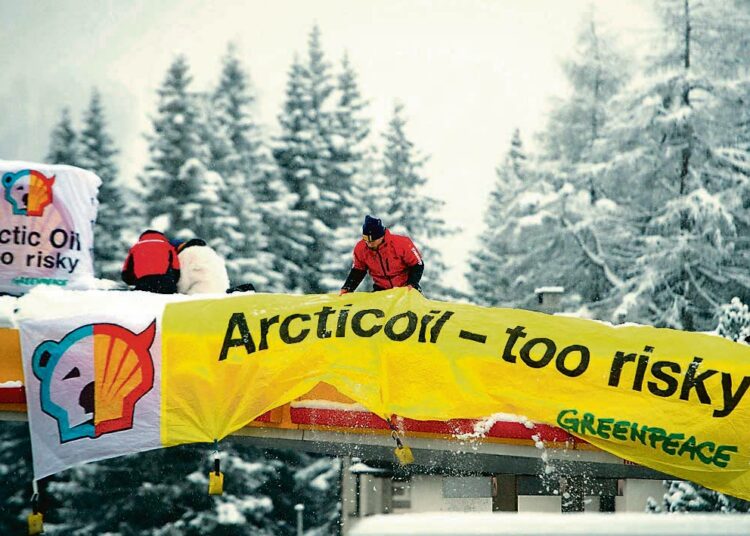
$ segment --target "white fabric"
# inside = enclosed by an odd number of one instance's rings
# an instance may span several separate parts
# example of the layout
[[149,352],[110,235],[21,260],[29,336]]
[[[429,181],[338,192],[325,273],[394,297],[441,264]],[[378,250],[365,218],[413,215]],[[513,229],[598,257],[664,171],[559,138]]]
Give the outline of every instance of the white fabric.
[[211,248],[207,246],[191,246],[185,248],[179,253],[180,269],[180,277],[178,283],[178,292],[186,294],[225,293],[229,286],[229,280],[224,260]]
[[69,288],[91,288],[89,282],[93,281],[93,226],[97,211],[97,195],[101,180],[92,172],[70,166],[41,164],[0,160],[0,258],[0,293],[21,295],[37,284],[53,285]]
[[[164,305],[168,302],[183,299],[175,295],[162,295],[143,292],[92,291],[76,292],[47,287],[38,287],[19,300],[17,318],[20,330],[34,473],[34,478],[39,479],[77,464],[160,447],[161,322]],[[132,417],[132,423],[110,431],[100,429],[102,400],[125,381],[114,373],[106,380],[102,379],[104,369],[115,370],[122,376],[124,371],[114,366],[124,362],[119,358],[133,351],[147,358],[147,367],[152,369],[152,380],[146,391],[130,406],[122,401],[135,389],[121,389],[110,408],[115,406],[132,408],[122,413]],[[140,341],[151,341],[149,346],[140,350],[106,334],[107,330],[127,336],[131,333]],[[88,409],[82,394],[87,389],[93,394],[97,404],[92,412]],[[45,350],[50,351],[51,357],[42,359]],[[155,331],[148,330],[155,322]]]

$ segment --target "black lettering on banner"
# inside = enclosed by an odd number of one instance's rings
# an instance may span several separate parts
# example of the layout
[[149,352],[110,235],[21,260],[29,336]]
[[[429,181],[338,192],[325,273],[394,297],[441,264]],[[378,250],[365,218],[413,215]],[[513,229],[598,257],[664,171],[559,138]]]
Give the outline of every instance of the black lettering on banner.
[[669,369],[676,374],[680,374],[680,366],[676,363],[665,361],[659,361],[654,363],[651,369],[651,374],[658,380],[665,383],[663,388],[658,383],[650,380],[647,384],[649,391],[656,396],[665,397],[672,396],[677,390],[679,383],[677,379],[669,374],[663,369]]
[[68,236],[67,232],[63,229],[57,228],[51,232],[49,239],[50,244],[54,247],[58,249],[63,248],[67,244]]
[[[633,389],[640,392],[642,389],[645,374],[648,364],[649,360],[649,356],[641,354],[639,357],[636,369],[636,371],[633,383]],[[644,351],[649,352],[653,351],[653,347],[647,346],[644,349]]]
[[[385,324],[384,331],[385,335],[390,339],[398,342],[406,340],[413,334],[416,329],[417,323],[417,315],[413,312],[407,311],[405,312],[394,316]],[[400,333],[396,333],[394,329],[397,322],[403,318],[407,318],[408,322],[405,329]]]
[[378,333],[382,329],[382,325],[374,324],[371,328],[367,329],[362,327],[362,320],[367,315],[371,315],[378,319],[382,319],[385,315],[384,311],[377,309],[366,309],[356,312],[352,317],[352,322],[351,324],[352,330],[357,336],[364,337],[371,337]]
[[722,372],[722,388],[724,403],[724,408],[721,410],[714,410],[713,415],[715,417],[724,417],[730,414],[735,408],[744,395],[750,385],[750,377],[746,376],[741,381],[735,394],[732,391],[732,379],[731,374]]
[[270,326],[278,323],[280,318],[278,314],[274,316],[269,318],[262,318],[260,321],[261,337],[258,350],[260,351],[268,349],[267,337]]
[[[255,352],[255,345],[246,321],[244,313],[237,312],[232,314],[228,322],[224,340],[218,360],[221,361],[227,358],[229,349],[238,346],[244,346],[248,355]],[[239,332],[240,338],[232,338],[236,328]]]
[[[590,361],[590,351],[586,346],[580,345],[572,345],[566,347],[560,352],[556,358],[556,367],[559,372],[569,377],[575,377],[579,376],[586,371]],[[578,352],[580,355],[580,359],[578,365],[574,368],[570,369],[566,367],[566,357],[572,352]]]
[[503,353],[502,358],[506,361],[512,363],[516,363],[516,356],[512,354],[513,348],[518,338],[526,338],[526,333],[524,332],[525,326],[517,326],[514,328],[509,328],[505,331],[510,335],[506,343]]
[[3,265],[8,265],[12,264],[14,260],[14,256],[12,252],[7,252],[7,251],[0,254],[0,263],[5,264]]
[[455,313],[447,310],[435,323],[431,330],[430,337],[430,343],[436,343],[439,335],[442,329],[445,324]]
[[626,354],[621,351],[617,351],[613,360],[611,367],[608,383],[609,386],[617,387],[619,384],[623,367],[625,363],[635,361],[637,355],[634,353]]
[[[349,311],[349,309],[341,309],[339,313],[337,324],[336,333],[336,338],[345,337],[346,333],[346,323]],[[351,307],[352,304],[347,304],[343,307]]]
[[694,389],[698,395],[699,401],[703,404],[711,404],[711,399],[703,383],[708,378],[718,372],[710,369],[696,376],[696,372],[703,359],[696,356],[688,367],[682,387],[680,395],[680,399],[685,400],[689,400],[690,391]]
[[468,331],[462,329],[459,333],[459,338],[476,342],[483,344],[486,343],[486,335],[479,334]]
[[319,311],[313,314],[319,317],[318,321],[317,330],[317,337],[321,339],[330,338],[332,334],[330,330],[327,329],[327,325],[328,317],[336,311],[329,306],[325,306]]
[[307,314],[292,314],[284,319],[279,328],[279,335],[282,341],[287,344],[293,344],[301,342],[306,338],[310,331],[309,329],[305,328],[301,330],[299,334],[291,336],[289,331],[290,325],[292,321],[298,319],[303,322],[307,322],[312,318]]
[[[551,361],[555,354],[556,350],[556,345],[551,339],[545,338],[535,338],[528,341],[520,350],[520,357],[530,368],[543,368]],[[537,359],[532,358],[531,353],[532,349],[538,345],[544,345],[546,348],[541,358]]]
[[418,339],[418,342],[423,343],[427,342],[426,339],[426,334],[427,326],[431,320],[432,320],[436,317],[432,316],[440,313],[440,310],[431,310],[430,312],[422,317]]

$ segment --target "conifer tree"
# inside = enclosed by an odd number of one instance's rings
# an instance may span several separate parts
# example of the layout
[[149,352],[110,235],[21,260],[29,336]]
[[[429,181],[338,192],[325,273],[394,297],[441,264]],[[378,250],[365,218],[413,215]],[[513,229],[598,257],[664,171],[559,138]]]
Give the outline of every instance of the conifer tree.
[[720,96],[713,81],[718,41],[709,37],[717,31],[710,8],[686,0],[661,2],[666,46],[650,60],[649,76],[637,85],[631,86],[613,101],[610,123],[598,145],[596,157],[604,163],[597,178],[619,207],[617,221],[610,225],[598,221],[590,227],[612,231],[599,236],[599,244],[588,243],[589,251],[599,250],[594,257],[608,273],[612,286],[609,309],[614,320],[637,320],[687,330],[702,329],[713,323],[720,305],[736,295],[745,300],[747,292],[745,243],[737,238],[746,218],[741,199],[747,195],[747,175],[743,172],[736,173],[716,156],[731,142],[736,130],[716,121]]
[[[565,290],[564,308],[595,307],[612,286],[598,265],[585,251],[593,233],[601,230],[601,226],[590,225],[596,216],[611,206],[607,191],[595,180],[593,151],[609,121],[609,103],[629,74],[624,59],[613,44],[614,40],[599,28],[592,11],[584,19],[575,52],[563,64],[572,96],[555,104],[541,138],[542,146],[541,154],[526,160],[522,191],[506,192],[501,229],[496,235],[504,247],[482,253],[486,258],[474,263],[476,267],[491,263],[503,267],[493,272],[497,283],[494,289],[484,288],[494,299],[512,307],[533,307],[535,300],[534,288],[547,285],[562,286]],[[506,178],[514,173],[510,161],[497,170]],[[549,270],[550,262],[554,262],[555,270]]]
[[[141,182],[146,192],[146,202],[145,211],[148,223],[157,217],[173,218],[181,199],[187,191],[180,183],[180,170],[189,159],[197,158],[204,162],[207,157],[207,149],[201,142],[199,135],[198,108],[195,95],[190,92],[189,87],[192,80],[186,58],[179,55],[170,66],[164,81],[158,91],[157,115],[152,119],[153,134],[148,135],[150,160],[142,177]],[[168,220],[164,231],[171,232],[171,224]]]
[[392,196],[386,211],[382,216],[383,223],[397,233],[404,232],[411,238],[424,257],[425,261],[425,272],[423,282],[429,296],[442,296],[451,283],[443,286],[442,275],[446,270],[446,266],[438,249],[433,245],[432,240],[449,234],[455,231],[447,227],[440,214],[444,202],[427,195],[424,190],[427,180],[421,173],[421,169],[427,159],[420,155],[405,133],[406,122],[404,118],[402,105],[396,103],[392,117],[384,134],[385,146],[383,156],[383,172]]
[[723,305],[717,329],[717,335],[736,341],[746,341],[750,335],[750,311],[747,305],[743,303],[739,298],[734,297],[729,304]]
[[49,148],[46,158],[47,162],[53,164],[78,165],[79,155],[78,137],[73,126],[69,108],[66,107],[62,109],[60,120],[54,128],[51,134]]
[[107,131],[106,120],[100,94],[95,89],[84,117],[84,125],[80,135],[80,166],[96,173],[102,180],[98,195],[99,203],[95,228],[94,261],[97,273],[106,278],[119,279],[123,259],[134,237],[130,233],[132,225],[132,213],[127,210],[123,194],[125,188],[118,180],[118,169],[114,159],[117,152],[112,139]]
[[314,235],[315,231],[327,231],[321,221],[314,221],[310,209],[310,198],[314,198],[318,190],[312,182],[311,160],[313,151],[308,141],[312,136],[312,126],[309,120],[308,107],[304,85],[304,68],[296,56],[289,72],[284,109],[279,117],[282,133],[273,152],[274,157],[281,171],[284,184],[293,196],[292,208],[298,216],[292,220],[296,242],[291,243],[288,250],[283,251],[283,256],[280,260],[280,266],[286,278],[287,289],[307,292],[314,286],[309,281],[308,251],[315,246],[316,242]]
[[288,218],[288,207],[284,206],[285,197],[283,187],[262,142],[260,130],[253,117],[254,98],[249,78],[241,64],[235,47],[231,43],[225,56],[219,83],[211,96],[207,122],[209,129],[206,138],[211,140],[210,168],[226,179],[220,194],[223,203],[236,218],[225,232],[230,243],[225,246],[228,272],[235,283],[253,283],[260,291],[283,291],[283,275],[275,269],[275,261],[271,241],[271,228],[280,236],[274,242],[283,246],[284,237],[289,241],[283,221]]
[[311,32],[308,42],[307,62],[303,65],[296,57],[290,70],[287,86],[287,95],[283,112],[279,118],[282,132],[274,150],[274,156],[282,172],[282,177],[287,187],[297,198],[293,209],[302,219],[296,218],[298,247],[289,251],[285,270],[290,286],[308,293],[320,293],[326,290],[321,280],[324,269],[326,254],[335,231],[341,224],[340,213],[345,202],[343,194],[349,187],[332,171],[333,163],[331,141],[332,117],[329,100],[333,89],[328,65],[321,46],[319,29],[316,25]]
[[328,290],[334,290],[341,287],[351,266],[353,246],[360,237],[359,229],[366,210],[365,206],[368,190],[368,184],[363,174],[365,143],[369,133],[369,120],[364,117],[365,102],[362,97],[358,86],[356,74],[346,54],[341,62],[341,71],[338,77],[336,106],[333,112],[331,130],[332,176],[335,187],[341,197],[341,207],[323,263],[322,286]]
[[667,489],[660,504],[652,499],[648,500],[647,510],[656,513],[697,512],[747,513],[750,509],[750,503],[703,487],[688,481],[667,480],[663,482]]
[[479,238],[480,248],[471,254],[467,279],[473,291],[474,299],[480,303],[493,306],[508,305],[520,305],[511,298],[518,294],[516,278],[519,274],[514,264],[516,258],[523,249],[518,247],[518,243],[514,219],[510,217],[514,201],[523,190],[527,181],[526,156],[520,136],[520,132],[517,128],[513,134],[510,148],[503,164],[496,169],[496,181],[485,210],[484,221],[485,228]]

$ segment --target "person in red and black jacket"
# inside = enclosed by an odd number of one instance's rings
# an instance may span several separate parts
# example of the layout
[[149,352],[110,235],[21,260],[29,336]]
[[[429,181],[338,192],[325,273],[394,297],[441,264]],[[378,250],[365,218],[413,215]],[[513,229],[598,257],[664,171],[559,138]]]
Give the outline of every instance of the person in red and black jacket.
[[139,290],[163,294],[177,293],[177,284],[180,274],[180,265],[178,255],[175,249],[163,233],[152,230],[148,230],[141,234],[137,243],[131,247],[122,270],[122,280],[129,285],[134,285],[135,290]]
[[414,288],[421,291],[419,283],[424,270],[424,263],[421,255],[409,237],[390,233],[382,224],[381,220],[367,215],[365,219],[362,231],[364,237],[356,245],[353,252],[353,266],[339,294],[344,294],[355,291],[368,272],[373,280],[373,291],[377,291],[400,287]]

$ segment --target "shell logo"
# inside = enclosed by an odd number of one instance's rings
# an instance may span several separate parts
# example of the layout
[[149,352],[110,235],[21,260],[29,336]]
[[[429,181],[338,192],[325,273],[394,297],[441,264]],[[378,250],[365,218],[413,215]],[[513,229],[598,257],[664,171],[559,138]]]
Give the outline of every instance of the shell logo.
[[154,386],[154,366],[150,348],[155,338],[156,324],[155,319],[145,330],[137,334],[119,325],[102,323],[85,325],[70,332],[58,341],[44,341],[35,350],[32,359],[33,372],[40,382],[40,401],[42,411],[57,420],[61,443],[86,437],[96,438],[109,433],[132,428],[136,403]]
[[7,172],[2,177],[2,184],[5,190],[5,198],[12,206],[14,215],[37,216],[42,216],[46,207],[53,202],[53,195],[52,188],[56,176],[47,177],[38,171],[27,169],[15,173]]

